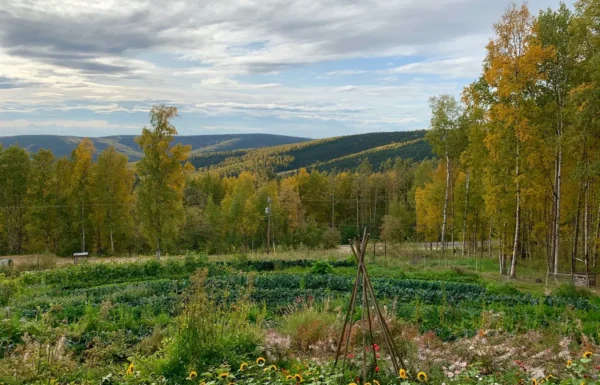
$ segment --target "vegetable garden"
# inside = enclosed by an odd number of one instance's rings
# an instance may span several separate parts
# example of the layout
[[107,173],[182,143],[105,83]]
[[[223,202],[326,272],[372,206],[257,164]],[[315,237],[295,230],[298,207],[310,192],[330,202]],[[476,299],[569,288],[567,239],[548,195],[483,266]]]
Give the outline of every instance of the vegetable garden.
[[[9,273],[0,276],[0,303],[3,307],[0,328],[0,383],[144,384],[159,383],[294,383],[303,382],[372,384],[421,382],[440,383],[485,381],[489,383],[510,383],[538,381],[593,384],[598,374],[594,352],[600,340],[600,302],[594,295],[564,287],[545,295],[522,292],[510,286],[487,284],[475,274],[448,271],[436,273],[410,272],[372,276],[372,283],[396,341],[407,363],[404,377],[388,368],[383,349],[381,362],[370,370],[373,378],[360,378],[357,364],[359,335],[352,335],[348,367],[343,374],[331,367],[332,350],[354,282],[350,259],[316,263],[305,260],[252,261],[242,258],[226,263],[209,262],[205,256],[192,255],[182,258],[119,264],[84,264],[37,272]],[[265,368],[256,362],[257,357],[265,357]],[[352,321],[361,322],[360,308]],[[428,378],[417,378],[420,371]]]

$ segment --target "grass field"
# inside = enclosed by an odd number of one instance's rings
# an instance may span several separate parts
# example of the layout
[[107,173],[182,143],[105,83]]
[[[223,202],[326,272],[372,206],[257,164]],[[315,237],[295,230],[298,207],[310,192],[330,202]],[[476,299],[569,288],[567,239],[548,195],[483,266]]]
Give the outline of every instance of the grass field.
[[378,326],[367,346],[378,345],[378,357],[367,358],[368,378],[362,378],[362,325],[366,325],[360,306],[352,317],[353,325],[344,372],[331,366],[357,268],[347,250],[305,250],[263,254],[208,256],[196,254],[165,257],[159,262],[149,257],[94,259],[73,266],[72,260],[43,256],[15,257],[16,268],[0,275],[0,303],[3,312],[0,327],[0,384],[59,384],[246,383],[342,382],[419,383],[418,372],[426,373],[428,383],[511,383],[540,381],[550,375],[549,382],[593,384],[598,374],[596,351],[600,338],[600,299],[593,292],[547,281],[543,267],[520,263],[520,278],[508,281],[497,273],[497,259],[449,257],[444,258],[437,252],[405,246],[376,250],[376,255],[367,254],[366,259],[373,285],[398,350],[405,362],[406,380],[394,372]]

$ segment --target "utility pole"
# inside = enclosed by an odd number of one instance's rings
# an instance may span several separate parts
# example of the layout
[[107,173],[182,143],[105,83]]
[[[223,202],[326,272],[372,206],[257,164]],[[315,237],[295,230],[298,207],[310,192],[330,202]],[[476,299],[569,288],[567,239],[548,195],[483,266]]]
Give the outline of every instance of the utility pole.
[[81,214],[82,232],[82,252],[85,252],[85,222],[83,201],[81,204]]
[[270,251],[271,225],[271,204],[272,200],[270,196],[267,199],[268,205],[265,210],[265,211],[267,215],[267,249],[266,251],[268,255]]
[[336,190],[332,189],[332,196],[331,215],[331,228],[333,229],[335,226],[335,212],[334,208],[335,202],[335,191]]

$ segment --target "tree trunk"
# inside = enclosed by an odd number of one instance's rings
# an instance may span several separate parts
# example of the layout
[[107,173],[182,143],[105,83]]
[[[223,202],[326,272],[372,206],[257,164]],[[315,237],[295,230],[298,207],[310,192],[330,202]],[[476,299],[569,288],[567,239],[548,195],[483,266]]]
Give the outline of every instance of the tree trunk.
[[554,274],[558,273],[559,250],[560,240],[560,219],[561,209],[560,211],[561,203],[561,185],[562,163],[562,145],[559,137],[559,145],[557,166],[556,179],[556,201],[553,236],[554,234],[554,244],[552,248],[554,253],[553,260]]
[[462,257],[465,257],[466,239],[467,215],[468,207],[469,181],[470,183],[470,170],[468,170],[466,176],[465,189],[465,193],[464,212],[463,223],[462,234],[463,238]]
[[520,173],[519,166],[520,162],[519,157],[519,144],[517,143],[515,158],[516,162],[515,169],[516,197],[515,225],[514,237],[513,244],[512,257],[509,277],[513,279],[516,278],[516,268],[518,248],[519,244],[520,226],[520,185],[519,181]]
[[488,242],[488,255],[491,260],[492,257],[492,244],[493,226],[493,221],[490,220],[490,226]]
[[85,252],[85,228],[84,211],[84,207],[82,202],[81,205],[81,217],[82,235],[82,252]]
[[571,259],[571,270],[572,280],[574,277],[576,267],[576,263],[578,247],[579,227],[579,223],[581,203],[581,185],[580,185],[577,202],[576,218],[575,218],[573,242],[572,252]]
[[449,194],[450,178],[450,165],[448,152],[446,149],[446,179],[445,194],[443,210],[443,219],[441,232],[442,252],[445,255],[445,236],[447,221],[447,210]]
[[593,259],[592,263],[594,268],[597,266],[597,262],[598,250],[600,234],[600,205],[598,206],[596,232],[594,243],[594,252]]
[[590,184],[589,177],[586,181],[586,184],[584,198],[584,258],[587,280],[587,285],[589,289],[589,190]]
[[110,238],[111,250],[111,254],[114,256],[115,251],[114,247],[113,232],[112,225],[110,228]]
[[451,186],[450,190],[451,202],[451,220],[452,218],[451,225],[451,241],[452,255],[454,255],[455,251],[455,247],[454,243],[455,239],[455,230],[454,226],[455,222],[455,209],[454,188],[454,180],[452,179],[450,180]]

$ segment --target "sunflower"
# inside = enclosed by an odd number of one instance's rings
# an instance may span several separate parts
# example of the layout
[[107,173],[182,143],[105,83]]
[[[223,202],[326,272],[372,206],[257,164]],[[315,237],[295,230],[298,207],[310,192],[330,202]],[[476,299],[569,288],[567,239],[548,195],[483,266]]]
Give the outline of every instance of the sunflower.
[[570,358],[568,361],[567,359],[566,366],[568,368],[570,368],[571,367],[573,362],[572,361]]
[[587,351],[583,353],[583,358],[589,359],[592,355],[593,353],[591,351]]
[[248,364],[246,362],[242,362],[244,363],[241,363],[239,370],[240,371],[244,371],[248,368]]
[[262,357],[258,357],[256,360],[256,364],[261,367],[265,365],[265,359]]
[[271,370],[276,371],[277,369],[276,365],[271,365],[263,369],[264,372],[270,371]]
[[197,377],[197,372],[195,371],[191,371],[189,374],[188,378],[191,379],[193,379]]
[[534,385],[538,385],[538,383],[537,379],[533,378],[531,381],[531,384]]
[[131,362],[127,369],[126,374],[128,375],[132,375],[133,373],[134,366],[133,362]]
[[407,373],[405,369],[400,369],[399,372],[399,377],[402,379],[407,379],[408,377]]
[[294,376],[294,380],[295,379],[297,383],[299,383],[303,382],[303,379],[301,375],[299,374],[295,374]]
[[375,380],[372,380],[374,384],[375,385],[380,385],[380,382],[379,381],[374,379]]
[[286,378],[286,380],[290,380],[294,379],[294,376],[290,375],[287,375]]
[[367,382],[362,385],[371,385],[371,383],[369,382]]
[[427,382],[428,378],[427,374],[426,373],[421,371],[417,375],[417,379],[421,382]]
[[219,374],[219,377],[222,378],[226,378],[230,375],[229,374],[228,372],[223,372]]
[[358,385],[354,382],[349,383],[351,384],[347,384],[350,385]]
[[553,374],[548,374],[545,379],[548,382],[553,379],[555,379],[557,378],[552,375]]

